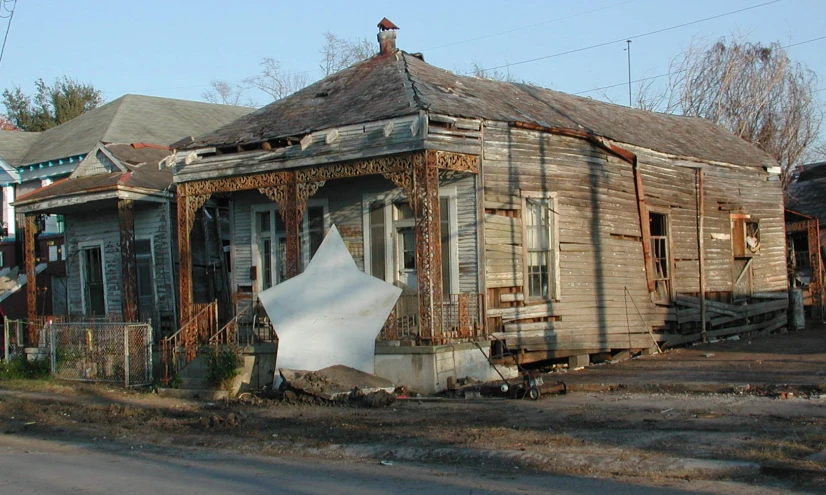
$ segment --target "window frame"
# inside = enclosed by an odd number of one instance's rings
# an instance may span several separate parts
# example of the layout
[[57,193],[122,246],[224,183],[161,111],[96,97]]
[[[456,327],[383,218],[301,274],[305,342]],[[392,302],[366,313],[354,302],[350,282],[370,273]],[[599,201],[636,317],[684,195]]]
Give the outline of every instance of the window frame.
[[[534,302],[547,301],[561,301],[561,285],[559,247],[558,192],[539,192],[523,191],[521,197],[522,216],[521,214],[523,273],[523,292],[526,301]],[[540,295],[534,296],[530,294],[529,260],[530,252],[527,243],[527,219],[528,203],[532,200],[539,200],[548,202],[550,224],[548,228],[550,239],[548,252],[551,259],[548,264],[553,273],[549,275],[549,282],[552,286],[547,297]]]
[[106,257],[104,242],[101,239],[96,241],[84,241],[78,243],[79,273],[81,292],[81,308],[83,316],[92,316],[87,314],[86,297],[87,282],[85,277],[86,269],[86,257],[84,251],[99,248],[101,255],[101,268],[104,303],[104,310],[105,314],[100,316],[108,316],[109,312],[109,302],[107,286]]
[[[138,256],[137,247],[137,241],[149,241],[150,245],[149,252],[150,263],[151,285],[150,283],[153,295],[153,302],[156,309],[158,306],[158,295],[156,279],[157,279],[155,268],[156,264],[154,236],[140,236],[135,238],[136,273],[138,268],[138,264],[137,260]],[[138,289],[136,294],[139,300],[140,298],[140,289]]]
[[[378,193],[367,193],[362,195],[362,219],[364,270],[367,274],[375,276],[372,272],[372,233],[370,227],[370,204],[377,202],[383,202],[385,238],[385,273],[383,277],[377,277],[389,283],[394,283],[397,277],[395,273],[396,261],[398,250],[398,241],[395,234],[396,225],[394,205],[400,202],[409,202],[407,197],[402,190],[395,190]],[[456,187],[439,187],[439,194],[440,208],[442,198],[447,198],[449,226],[455,230],[451,232],[449,249],[451,274],[449,279],[451,287],[447,290],[443,287],[443,294],[455,294],[459,293],[458,219],[458,195]]]
[[[259,232],[259,226],[257,222],[257,215],[263,213],[270,213],[270,229],[271,251],[277,244],[277,236],[275,232],[275,216],[279,214],[279,208],[275,203],[252,205],[250,213],[251,217],[251,265],[257,267],[257,277],[252,283],[258,292],[263,291],[263,258],[260,247],[261,236]],[[309,216],[308,211],[309,207],[323,207],[323,238],[329,232],[330,224],[329,202],[328,198],[314,198],[308,200],[303,215],[299,235],[299,253],[303,271],[309,263],[310,259],[309,252]],[[279,269],[277,252],[271,256],[271,272],[274,278],[271,288],[279,284],[275,281]],[[279,221],[283,221],[279,215]]]
[[[647,215],[650,225],[651,215],[653,214],[665,217],[666,239],[665,246],[667,250],[667,266],[669,271],[667,276],[668,286],[668,297],[664,300],[659,298],[656,289],[656,281],[658,280],[655,273],[651,273],[651,279],[655,284],[655,289],[651,294],[651,299],[654,304],[665,305],[671,305],[675,300],[676,295],[674,274],[675,272],[675,265],[673,253],[673,236],[671,208],[647,207]],[[655,266],[653,241],[655,237],[651,233],[649,224],[649,239],[651,254],[651,266],[653,271]],[[664,236],[655,236],[659,238]]]

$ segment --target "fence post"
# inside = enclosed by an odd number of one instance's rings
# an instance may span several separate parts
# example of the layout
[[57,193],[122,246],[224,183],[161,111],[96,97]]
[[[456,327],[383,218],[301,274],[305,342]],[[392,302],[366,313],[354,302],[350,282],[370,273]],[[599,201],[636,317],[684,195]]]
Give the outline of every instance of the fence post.
[[49,328],[49,336],[50,358],[51,370],[53,375],[57,375],[56,364],[56,345],[55,332],[54,327],[50,321],[48,326]]
[[124,365],[125,383],[125,387],[129,388],[129,380],[130,370],[129,359],[130,355],[129,342],[129,326],[125,324],[123,328],[124,338]]
[[7,363],[9,360],[10,336],[9,328],[10,322],[9,318],[5,318],[4,321],[4,359]]

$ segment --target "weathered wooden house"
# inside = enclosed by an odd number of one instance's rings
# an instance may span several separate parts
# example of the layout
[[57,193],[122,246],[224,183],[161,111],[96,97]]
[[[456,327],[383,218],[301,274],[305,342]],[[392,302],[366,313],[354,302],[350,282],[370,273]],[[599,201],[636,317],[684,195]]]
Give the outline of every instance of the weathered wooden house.
[[178,195],[181,319],[192,315],[193,290],[189,272],[189,234],[199,207],[214,194],[229,198],[233,230],[231,249],[234,299],[254,299],[256,293],[300,272],[330,225],[336,224],[361,270],[406,288],[377,342],[376,373],[401,381],[418,375],[424,388],[444,387],[448,376],[463,377],[488,366],[473,342],[494,340],[493,355],[506,348],[524,362],[561,358],[582,364],[590,356],[742,332],[777,329],[786,323],[786,279],[782,192],[771,157],[708,121],[637,110],[531,86],[460,76],[425,63],[422,56],[395,49],[395,27],[385,21],[379,25],[380,53],[198,139],[191,147],[207,154],[179,165],[175,173]]

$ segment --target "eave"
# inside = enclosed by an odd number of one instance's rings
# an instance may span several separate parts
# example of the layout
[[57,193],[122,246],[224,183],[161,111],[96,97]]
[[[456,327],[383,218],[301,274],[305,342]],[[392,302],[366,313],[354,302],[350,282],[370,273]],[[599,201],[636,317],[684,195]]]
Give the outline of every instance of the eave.
[[94,203],[107,200],[128,200],[151,202],[164,202],[173,196],[173,192],[117,185],[92,189],[70,194],[51,196],[29,200],[17,201],[12,204],[19,213],[43,212],[68,208],[76,208],[83,205],[89,205],[89,209],[94,209]]

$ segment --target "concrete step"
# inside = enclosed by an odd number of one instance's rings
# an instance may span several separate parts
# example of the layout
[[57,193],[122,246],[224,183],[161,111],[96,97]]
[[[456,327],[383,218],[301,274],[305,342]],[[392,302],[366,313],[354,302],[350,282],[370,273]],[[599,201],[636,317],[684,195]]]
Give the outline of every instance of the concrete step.
[[223,390],[208,389],[204,388],[200,389],[189,389],[179,388],[175,389],[169,388],[158,388],[158,395],[166,397],[171,397],[185,399],[218,400],[227,398],[227,391]]
[[201,378],[180,377],[179,384],[180,382],[179,388],[188,389],[206,389],[210,388],[208,383],[205,379]]

